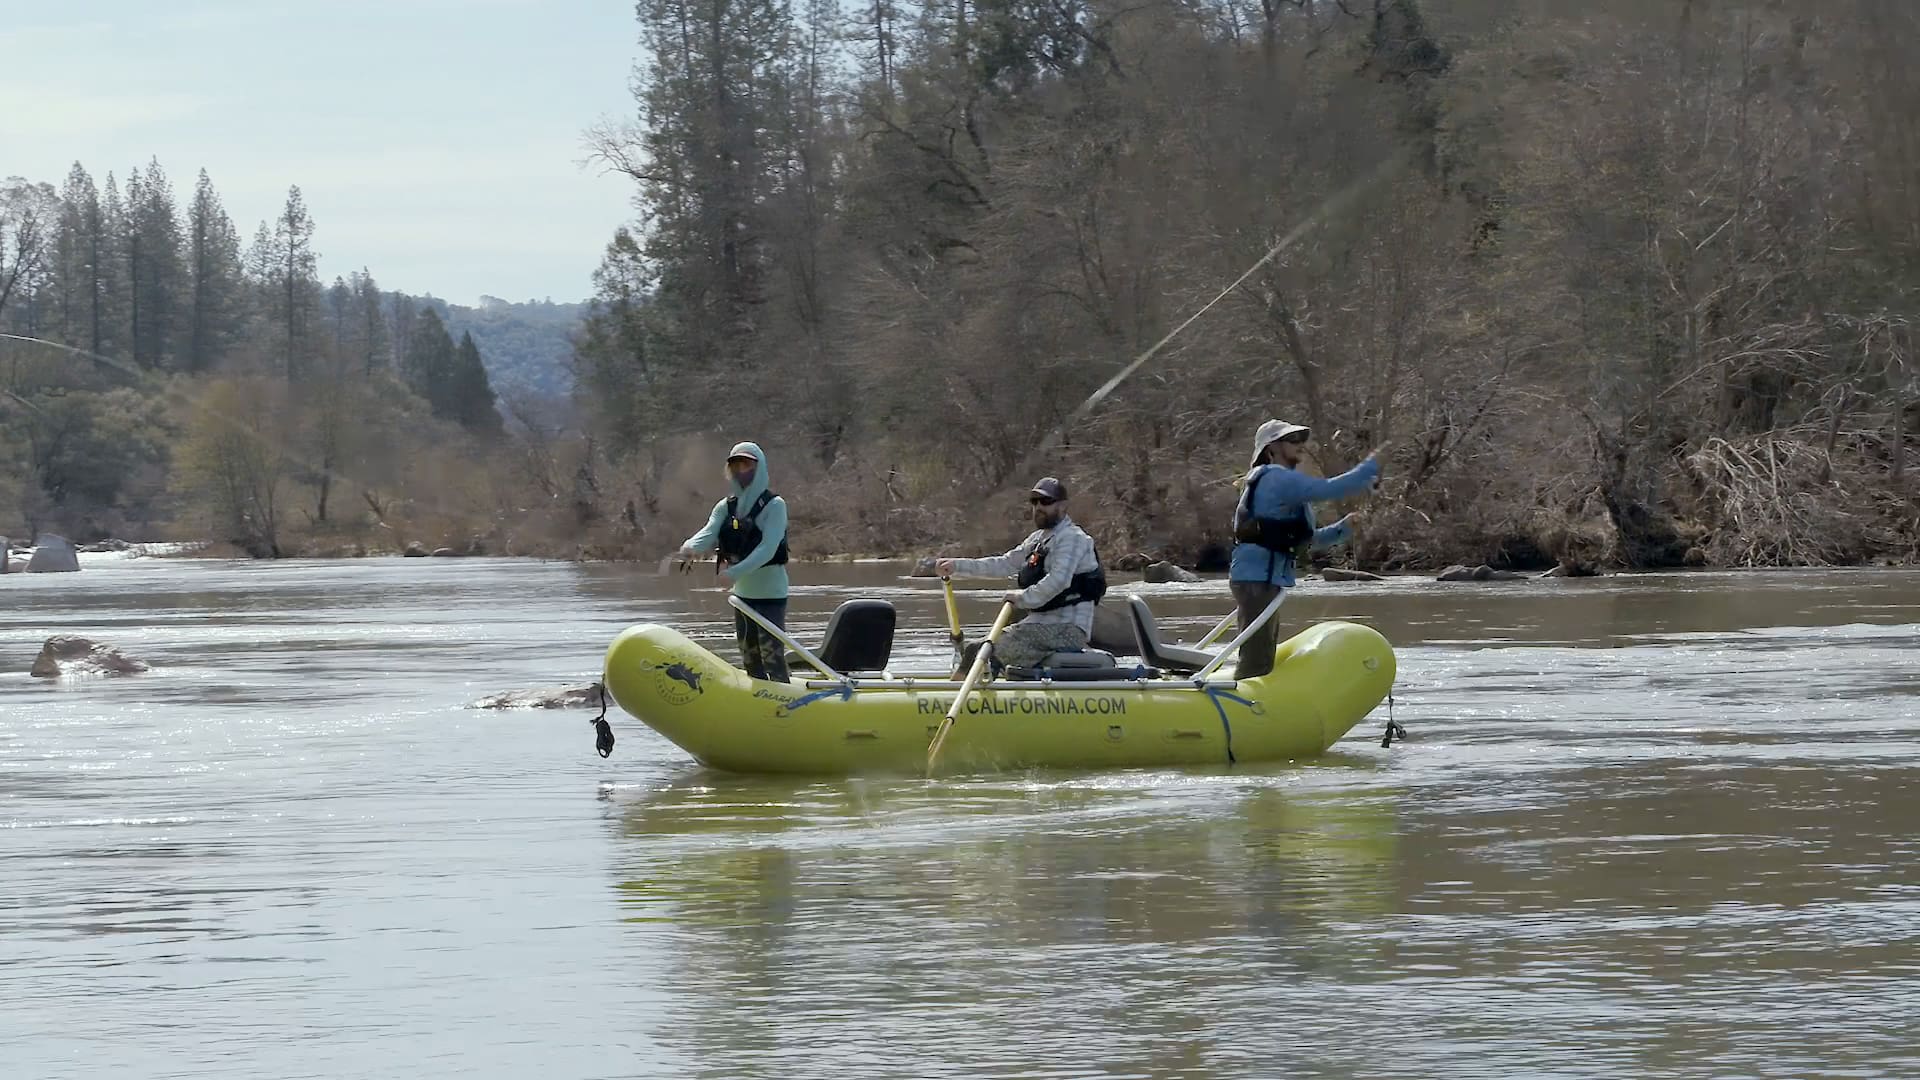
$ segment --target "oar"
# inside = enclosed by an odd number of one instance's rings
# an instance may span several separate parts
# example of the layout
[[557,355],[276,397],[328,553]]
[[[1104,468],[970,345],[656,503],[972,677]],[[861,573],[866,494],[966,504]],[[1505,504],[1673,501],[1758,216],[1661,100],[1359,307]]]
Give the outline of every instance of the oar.
[[927,760],[927,774],[932,774],[936,758],[957,717],[986,668],[995,643],[1012,618],[1015,608],[1011,602],[1004,604],[985,641],[981,646],[955,700],[943,718],[930,745]]
[[942,579],[946,611],[948,617],[953,654],[952,672],[957,675],[964,656],[964,633],[957,609],[955,595],[950,576]]
[[1237,611],[1230,613],[1217,623],[1198,643],[1194,648],[1205,649],[1225,633],[1228,627],[1232,625],[1238,616]]

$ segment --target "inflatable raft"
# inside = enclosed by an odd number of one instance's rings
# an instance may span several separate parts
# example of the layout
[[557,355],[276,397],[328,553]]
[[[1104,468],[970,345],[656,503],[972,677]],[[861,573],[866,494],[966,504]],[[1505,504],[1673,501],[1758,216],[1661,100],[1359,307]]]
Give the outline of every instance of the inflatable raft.
[[[940,753],[940,772],[960,772],[1048,767],[1092,768],[1269,762],[1313,757],[1327,750],[1387,697],[1396,673],[1395,657],[1388,642],[1369,626],[1337,621],[1315,625],[1279,645],[1273,671],[1247,680],[1207,677],[1211,654],[1160,646],[1143,600],[1129,597],[1142,662],[1129,668],[1107,653],[1059,654],[1038,671],[1010,670],[971,693]],[[818,655],[788,643],[823,673],[784,684],[757,680],[672,628],[651,624],[630,627],[616,638],[606,653],[603,684],[619,707],[712,768],[741,773],[916,774],[925,769],[929,742],[961,686],[947,674],[898,675],[886,670],[893,637],[893,608],[881,600],[850,601],[834,614]]]

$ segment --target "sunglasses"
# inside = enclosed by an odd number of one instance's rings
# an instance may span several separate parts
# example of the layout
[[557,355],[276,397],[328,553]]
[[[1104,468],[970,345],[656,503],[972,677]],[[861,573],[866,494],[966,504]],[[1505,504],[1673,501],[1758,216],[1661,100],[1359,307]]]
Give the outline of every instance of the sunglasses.
[[1032,496],[1029,500],[1030,505],[1035,506],[1051,506],[1055,504],[1057,500],[1041,496]]

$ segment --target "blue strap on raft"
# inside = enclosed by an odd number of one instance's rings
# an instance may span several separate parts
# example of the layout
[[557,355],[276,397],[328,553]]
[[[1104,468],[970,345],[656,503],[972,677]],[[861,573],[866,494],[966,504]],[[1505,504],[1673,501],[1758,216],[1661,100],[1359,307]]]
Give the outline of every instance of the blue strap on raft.
[[1238,764],[1232,748],[1232,732],[1222,699],[1230,701],[1252,709],[1256,707],[1254,702],[1234,694],[1223,687],[1207,686],[1203,691],[1215,707],[1221,719],[1225,736],[1228,764]]
[[837,686],[812,692],[786,704],[780,711],[785,715],[790,715],[799,709],[822,700],[837,697],[844,701],[850,701],[855,691],[850,684],[843,683]]

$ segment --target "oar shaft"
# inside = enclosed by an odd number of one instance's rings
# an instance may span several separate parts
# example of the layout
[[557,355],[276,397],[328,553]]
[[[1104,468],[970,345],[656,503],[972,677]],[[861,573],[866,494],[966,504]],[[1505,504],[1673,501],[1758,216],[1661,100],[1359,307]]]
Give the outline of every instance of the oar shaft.
[[953,703],[943,718],[929,747],[926,772],[931,775],[938,754],[948,734],[986,668],[995,643],[1012,618],[1015,610],[1013,603],[1005,603],[992,627],[985,642],[981,646]]
[[1237,612],[1231,612],[1220,620],[1199,642],[1195,648],[1205,649],[1225,633],[1228,627],[1232,625],[1238,616]]
[[956,599],[950,576],[942,579],[946,611],[949,623],[950,637],[954,652],[952,670],[957,674],[964,654],[964,633],[957,609]]

